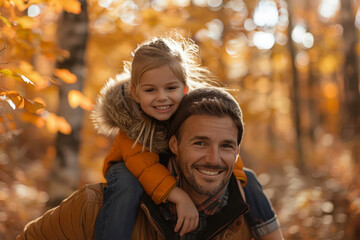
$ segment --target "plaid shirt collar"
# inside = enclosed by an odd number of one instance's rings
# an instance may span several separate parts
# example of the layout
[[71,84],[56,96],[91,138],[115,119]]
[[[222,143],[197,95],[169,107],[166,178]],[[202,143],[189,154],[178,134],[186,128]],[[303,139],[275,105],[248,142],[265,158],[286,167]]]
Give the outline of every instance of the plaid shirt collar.
[[[202,203],[201,204],[196,206],[199,212],[200,216],[202,215],[207,216],[212,215],[222,208],[223,207],[227,205],[228,196],[229,194],[228,190],[228,186],[226,184],[226,187],[221,191],[215,195],[210,197]],[[182,178],[180,173],[179,175],[179,170],[176,165],[174,156],[169,160],[168,168],[170,172],[175,178],[177,182],[177,186],[181,188],[182,188]],[[177,218],[176,205],[170,202],[166,202],[165,206],[170,213],[171,215],[171,219],[176,220]]]

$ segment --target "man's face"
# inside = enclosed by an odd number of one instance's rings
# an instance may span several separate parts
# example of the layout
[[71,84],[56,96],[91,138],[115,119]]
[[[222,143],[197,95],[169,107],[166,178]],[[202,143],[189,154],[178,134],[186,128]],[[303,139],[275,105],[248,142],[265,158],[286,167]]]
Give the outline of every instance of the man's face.
[[180,130],[179,139],[174,136],[172,136],[169,142],[170,149],[176,156],[176,161],[184,178],[184,188],[195,201],[201,202],[209,197],[214,195],[223,189],[228,182],[231,175],[239,148],[237,141],[237,136],[238,130],[233,121],[229,116],[222,117],[218,117],[207,115],[192,115],[183,122]]

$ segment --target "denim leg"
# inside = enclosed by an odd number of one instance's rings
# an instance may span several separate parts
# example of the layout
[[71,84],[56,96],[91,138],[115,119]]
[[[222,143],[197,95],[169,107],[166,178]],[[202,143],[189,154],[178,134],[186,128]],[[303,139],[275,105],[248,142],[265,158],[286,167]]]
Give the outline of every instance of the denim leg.
[[257,179],[256,175],[251,169],[244,168],[244,171],[247,177],[247,183],[244,189],[246,200],[250,207],[250,213],[246,217],[249,225],[255,238],[261,237],[266,235],[272,232],[280,227],[279,223],[276,217],[270,202],[264,193],[261,185]]
[[106,175],[107,183],[107,187],[105,187],[103,195],[103,206],[100,211],[96,220],[95,227],[95,240],[104,240],[119,239],[123,240],[130,239],[132,232],[139,204],[140,199],[143,193],[142,187],[135,176],[127,169],[124,162],[119,162],[110,167]]
[[250,207],[251,222],[248,224],[253,226],[264,223],[274,218],[275,214],[269,200],[264,193],[261,185],[257,179],[256,175],[251,169],[244,168],[244,171],[247,177],[247,183],[244,189],[246,200]]

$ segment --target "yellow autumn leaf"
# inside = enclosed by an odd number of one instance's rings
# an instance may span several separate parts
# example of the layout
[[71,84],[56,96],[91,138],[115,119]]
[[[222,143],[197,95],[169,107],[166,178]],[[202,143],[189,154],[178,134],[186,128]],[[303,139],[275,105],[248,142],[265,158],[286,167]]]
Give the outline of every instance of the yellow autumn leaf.
[[16,96],[8,96],[8,100],[9,98],[13,104],[14,102],[14,104],[16,107],[17,108],[21,108],[19,109],[23,108],[24,104],[24,98],[18,95]]
[[55,114],[51,113],[46,117],[45,121],[46,119],[46,129],[50,132],[54,134],[57,132],[57,116]]
[[49,80],[43,77],[36,71],[32,71],[28,73],[27,74],[27,78],[33,82],[39,89],[43,89],[49,86]]
[[63,5],[64,10],[71,13],[78,14],[81,12],[81,3],[79,1],[75,0],[61,0],[61,1]]
[[5,76],[12,76],[12,74],[13,74],[11,70],[7,69],[1,69],[0,71],[0,75]]
[[71,108],[75,108],[79,106],[83,109],[88,111],[92,110],[93,106],[93,102],[79,91],[75,90],[71,90],[68,94],[68,101]]
[[22,12],[22,11],[26,10],[27,6],[24,2],[23,0],[11,0],[11,1],[18,9],[18,10]]
[[34,26],[35,22],[33,18],[26,16],[20,16],[22,17],[18,17],[17,16],[16,21],[22,28],[27,29],[32,29]]
[[46,119],[46,127],[50,132],[55,133],[58,131],[66,135],[68,135],[72,132],[70,124],[68,123],[64,117],[60,117],[52,113],[50,113]]
[[23,81],[29,84],[35,85],[32,81],[25,76],[21,74],[19,74],[19,75]]
[[70,134],[72,130],[70,125],[66,120],[64,117],[58,117],[58,131],[66,135],[69,135]]
[[20,61],[19,67],[21,71],[26,72],[31,72],[33,70],[33,66],[29,63],[25,61]]
[[45,108],[46,107],[46,103],[45,100],[39,97],[37,97],[32,100],[43,105],[45,107],[41,109],[39,109],[37,111],[37,113],[41,113]]
[[11,23],[7,20],[9,19],[7,19],[0,14],[0,19],[7,27],[11,27]]
[[60,69],[56,68],[54,72],[54,75],[62,80],[66,83],[71,84],[76,82],[77,80],[77,79],[76,75],[70,72],[69,70],[65,69]]
[[80,104],[82,96],[82,93],[76,90],[71,90],[70,92],[69,90],[68,97],[68,101],[71,108],[77,108]]
[[45,106],[42,104],[38,102],[28,99],[24,99],[24,109],[31,113],[35,113],[37,111],[44,108]]
[[1,91],[0,94],[0,96],[16,96],[20,94],[16,91]]
[[64,10],[70,13],[72,13],[77,14],[81,12],[81,3],[76,0],[52,0],[52,1],[48,3],[53,6],[55,10],[59,12],[62,10]]
[[43,118],[36,115],[32,114],[28,112],[24,112],[21,117],[24,122],[28,122],[31,123],[40,128],[44,126],[45,124],[45,120]]
[[20,96],[20,94],[16,91],[2,91],[1,93],[0,91],[0,96],[4,96],[6,99],[6,100],[14,110],[17,108],[22,108],[24,105],[24,98]]

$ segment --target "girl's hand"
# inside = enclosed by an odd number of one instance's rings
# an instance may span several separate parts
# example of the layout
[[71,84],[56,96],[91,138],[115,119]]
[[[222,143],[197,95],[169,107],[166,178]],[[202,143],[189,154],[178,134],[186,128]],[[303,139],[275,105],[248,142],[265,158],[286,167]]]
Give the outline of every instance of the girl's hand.
[[180,236],[184,236],[183,235],[192,231],[195,230],[198,225],[199,219],[199,214],[195,206],[195,205],[187,193],[177,187],[175,187],[171,192],[168,197],[168,200],[176,204],[177,213],[177,217],[178,217],[176,225],[174,229],[175,232],[178,232],[181,228],[180,235]]

